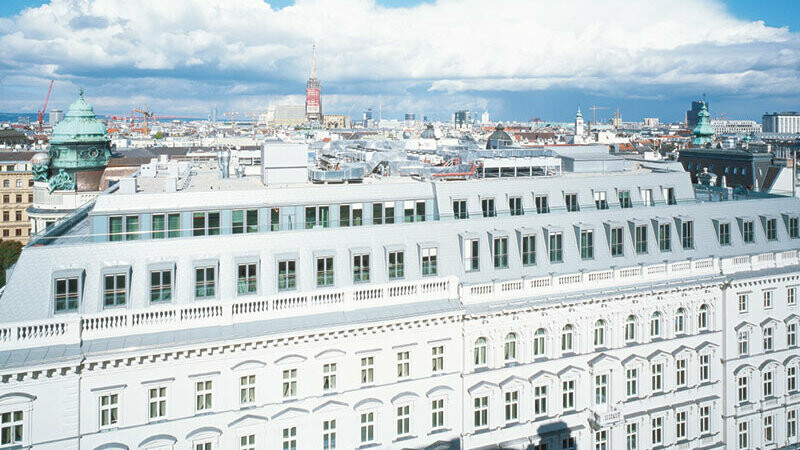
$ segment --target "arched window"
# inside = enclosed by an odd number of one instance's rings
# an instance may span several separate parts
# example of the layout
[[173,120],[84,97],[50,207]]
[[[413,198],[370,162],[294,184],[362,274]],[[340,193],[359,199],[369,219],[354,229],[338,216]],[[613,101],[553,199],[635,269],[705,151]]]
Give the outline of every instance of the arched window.
[[509,361],[516,360],[516,350],[517,338],[516,334],[512,332],[513,333],[508,333],[505,339],[504,350],[504,360]]
[[540,328],[535,332],[533,340],[533,352],[534,356],[539,356],[544,355],[545,351],[545,334],[546,334],[544,329]]
[[561,337],[561,350],[564,352],[573,351],[573,339],[574,329],[571,324],[568,324],[563,327]]
[[487,359],[487,341],[485,337],[480,337],[475,341],[474,350],[474,364],[477,366],[485,366]]
[[676,311],[675,318],[675,333],[685,333],[685,324],[686,310],[681,307]]
[[708,329],[708,304],[704,304],[699,307],[698,322],[698,329],[703,331]]
[[594,339],[593,341],[595,347],[600,347],[605,345],[605,321],[601,319],[597,320],[594,326],[593,335]]
[[20,188],[23,187],[23,183],[22,179],[17,179],[16,182],[16,187]]
[[629,315],[626,319],[625,324],[625,331],[624,333],[625,341],[628,342],[634,341],[636,338],[636,319],[633,315]]
[[650,337],[660,337],[661,314],[657,311],[652,314],[650,322]]
[[7,180],[3,180],[3,187],[10,187],[10,181],[6,179]]

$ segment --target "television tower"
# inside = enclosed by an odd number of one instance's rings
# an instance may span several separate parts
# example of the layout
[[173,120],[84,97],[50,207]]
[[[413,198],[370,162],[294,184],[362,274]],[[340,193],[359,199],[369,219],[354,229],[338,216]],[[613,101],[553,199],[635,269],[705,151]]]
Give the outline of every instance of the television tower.
[[322,110],[320,96],[321,88],[321,84],[316,75],[316,67],[315,44],[312,47],[312,65],[310,77],[307,83],[305,109],[306,107],[306,119],[310,122],[322,122]]

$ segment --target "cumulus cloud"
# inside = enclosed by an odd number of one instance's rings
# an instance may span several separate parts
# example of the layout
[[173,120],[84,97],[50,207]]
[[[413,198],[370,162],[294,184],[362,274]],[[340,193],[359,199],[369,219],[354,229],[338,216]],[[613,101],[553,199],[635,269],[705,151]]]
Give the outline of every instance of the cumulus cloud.
[[716,89],[724,93],[755,94],[770,92],[800,96],[800,38],[787,29],[734,18],[718,0],[652,0],[644,2],[620,0],[555,2],[548,0],[440,0],[407,8],[383,8],[373,0],[301,0],[280,10],[261,0],[52,0],[47,5],[22,11],[18,16],[0,22],[0,47],[5,55],[0,70],[4,86],[0,108],[28,106],[24,89],[10,92],[9,81],[34,88],[53,76],[62,85],[86,84],[114,107],[131,106],[131,98],[146,99],[174,111],[214,103],[263,105],[301,91],[308,72],[311,42],[318,44],[318,69],[329,105],[360,109],[381,94],[393,108],[443,108],[458,104],[491,104],[486,92],[576,89],[595,94],[627,97],[652,96],[658,89]]

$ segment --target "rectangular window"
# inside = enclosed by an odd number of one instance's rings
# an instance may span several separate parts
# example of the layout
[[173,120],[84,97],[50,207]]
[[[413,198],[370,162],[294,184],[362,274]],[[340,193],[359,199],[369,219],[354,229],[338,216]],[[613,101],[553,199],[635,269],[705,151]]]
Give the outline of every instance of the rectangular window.
[[580,239],[580,243],[581,259],[593,259],[594,255],[593,248],[593,230],[581,230]]
[[564,410],[569,410],[574,409],[575,405],[575,380],[567,380],[562,382],[562,406]]
[[166,218],[164,214],[153,214],[151,221],[151,239],[161,239],[166,237],[165,228],[166,230]]
[[790,217],[788,220],[788,229],[787,229],[789,237],[793,239],[800,237],[800,221],[798,217]]
[[307,206],[305,209],[305,228],[310,229],[316,227],[326,228],[330,226],[329,210],[329,206]]
[[173,278],[171,269],[161,270],[151,271],[150,284],[150,299],[151,303],[165,303],[171,301],[172,287],[172,280]]
[[417,201],[416,204],[416,213],[415,220],[418,222],[422,222],[426,220],[426,205],[425,201]]
[[435,373],[442,372],[444,369],[444,346],[433,346],[432,349],[432,372]]
[[524,214],[522,203],[522,197],[509,197],[509,208],[511,216],[520,216]]
[[362,444],[374,442],[374,431],[375,423],[374,412],[369,412],[360,414],[360,441]]
[[579,211],[578,196],[574,193],[565,194],[565,200],[566,208],[568,212],[575,212]]
[[793,393],[797,390],[797,377],[798,379],[797,370],[797,366],[787,366],[786,370],[787,374],[786,376],[787,382],[787,391]]
[[604,375],[595,375],[595,405],[603,405],[607,403],[607,397],[608,375],[602,374]]
[[534,415],[539,416],[546,415],[548,411],[547,406],[547,386],[534,386]]
[[680,411],[676,413],[676,439],[685,439],[687,434],[687,411]]
[[164,385],[159,387],[155,387],[148,390],[148,394],[149,418],[151,421],[165,418],[167,413],[167,389]]
[[548,199],[548,195],[535,195],[535,202],[537,214],[545,214],[550,212]]
[[632,202],[630,196],[630,191],[624,190],[622,190],[618,192],[619,201],[621,209],[622,208],[631,208],[632,206]]
[[648,252],[647,243],[647,225],[640,225],[635,227],[636,249],[637,254],[645,254]]
[[297,442],[296,437],[297,431],[296,427],[291,427],[282,429],[282,450],[297,450]]
[[764,291],[763,294],[763,303],[764,309],[771,309],[773,305],[773,291],[769,290],[770,291]]
[[406,378],[410,376],[410,351],[397,352],[397,377],[401,379]]
[[272,208],[270,211],[270,231],[279,231],[281,222],[280,219],[280,208]]
[[748,389],[748,380],[746,375],[738,376],[737,385],[737,394],[739,403],[747,402],[749,400]]
[[562,235],[559,231],[559,233],[550,233],[549,238],[549,258],[551,263],[558,263],[563,262],[562,243]]
[[652,191],[651,189],[644,189],[640,192],[642,192],[643,205],[646,206],[653,206]]
[[251,405],[255,403],[256,376],[253,375],[240,376],[240,384],[239,388],[240,392],[240,406],[246,406]]
[[699,378],[701,382],[705,382],[710,380],[710,355],[706,354],[701,354],[699,358]]
[[681,387],[685,387],[687,384],[687,359],[676,359],[676,386]]
[[498,237],[493,239],[493,260],[495,269],[499,269],[508,268],[508,241],[507,237]]
[[136,240],[140,238],[139,227],[139,216],[126,216],[125,220],[126,234],[126,240]]
[[395,208],[394,203],[390,202],[384,203],[373,203],[373,225],[390,224],[394,224],[394,212]]
[[282,371],[282,394],[283,398],[292,398],[296,397],[297,393],[297,369],[288,369]]
[[282,260],[278,262],[278,288],[280,291],[287,290],[292,290],[296,288],[296,260]]
[[694,240],[693,225],[693,221],[681,221],[681,237],[682,245],[683,249],[690,249],[694,248]]
[[55,313],[60,313],[77,311],[79,300],[79,281],[78,277],[69,277],[65,278],[55,278],[55,288],[54,303]]
[[363,225],[363,205],[359,203],[358,204],[348,205],[340,205],[340,226],[344,227],[351,226],[359,226]]
[[254,233],[258,231],[258,210],[254,209],[250,210],[236,210],[232,211],[232,234],[240,234],[245,232],[250,233]]
[[771,397],[773,394],[773,371],[765,371],[762,376],[762,395],[765,397]]
[[669,205],[676,205],[677,201],[674,188],[665,188],[664,190],[666,203]]
[[740,450],[749,449],[749,438],[748,434],[749,428],[747,421],[743,421],[738,424],[738,447]]
[[773,416],[768,415],[764,417],[764,440],[766,444],[770,444],[774,442],[774,435]]
[[193,236],[218,235],[220,234],[220,212],[193,212]]
[[518,415],[519,403],[519,392],[517,391],[504,392],[505,402],[505,422],[508,423],[517,421],[519,417]]
[[422,264],[422,276],[433,276],[437,275],[438,271],[437,258],[438,248],[424,248],[421,250]]
[[464,267],[466,272],[479,271],[479,239],[465,239],[464,242]]
[[594,432],[595,440],[595,450],[608,450],[608,431],[605,429],[601,429]]
[[746,294],[739,294],[738,297],[738,310],[740,313],[744,313],[748,311],[749,295],[745,293]]
[[627,397],[634,397],[638,395],[638,371],[636,368],[626,369],[626,393]]
[[410,432],[410,405],[401,405],[396,408],[396,428],[397,436],[400,437],[408,435]]
[[323,450],[336,450],[336,420],[327,420],[323,422]]
[[151,237],[154,239],[162,239],[166,237],[171,238],[180,237],[180,214],[176,213],[172,213],[168,214],[153,214],[151,223],[152,227]]
[[701,406],[699,409],[699,427],[700,433],[706,433],[710,432],[710,406]]
[[118,424],[119,416],[119,394],[113,394],[101,395],[99,401],[99,407],[100,427],[105,428],[112,427]]
[[654,392],[663,392],[663,370],[664,366],[663,363],[657,363],[651,365],[651,390]]
[[797,322],[793,323],[787,324],[787,347],[795,347],[797,344]]
[[104,280],[103,301],[104,307],[124,306],[126,304],[127,290],[127,275],[124,273],[119,273],[117,274],[109,274],[104,276]]
[[738,352],[739,356],[746,355],[749,353],[749,333],[745,330],[738,332],[737,336],[738,346]]
[[536,264],[536,246],[535,235],[532,234],[522,235],[522,260],[523,266],[530,266]]
[[444,399],[434,399],[431,403],[431,428],[435,430],[436,429],[442,428],[445,426],[445,422]]
[[349,227],[351,223],[351,209],[350,205],[340,205],[340,210],[339,227]]
[[196,411],[197,412],[209,411],[212,407],[213,389],[213,384],[212,380],[206,380],[202,381],[195,382]]
[[791,410],[787,412],[787,421],[786,419],[787,426],[787,439],[791,441],[797,438],[797,433],[798,424],[797,415],[797,410]]
[[626,450],[638,450],[638,423],[627,423],[626,426]]
[[746,243],[755,243],[754,234],[754,221],[743,221],[743,241]]
[[207,267],[195,267],[195,297],[199,299],[211,298],[215,297],[216,288],[215,275],[215,266],[209,266]]
[[453,203],[454,219],[468,219],[467,201],[465,200],[454,200]]
[[670,224],[664,223],[659,225],[659,247],[660,251],[665,252],[671,251],[670,228]]
[[369,265],[370,258],[369,254],[358,254],[353,256],[353,277],[354,283],[368,282],[370,278],[370,263]]
[[488,396],[474,398],[474,427],[477,429],[488,427]]
[[730,223],[719,223],[719,244],[722,246],[727,246],[731,245],[730,234]]
[[772,241],[777,240],[777,219],[773,218],[766,220],[765,225],[765,231],[767,241]]
[[763,331],[763,351],[773,351],[773,341],[774,329],[771,327],[765,327]]
[[496,215],[494,200],[493,198],[483,198],[481,201],[482,211],[483,217],[495,217]]
[[316,259],[316,281],[317,287],[332,286],[334,283],[334,274],[333,257],[321,257]]
[[797,300],[796,291],[797,291],[796,287],[789,287],[791,288],[787,288],[787,305],[792,306],[796,305],[796,298]]
[[361,384],[370,384],[374,382],[374,357],[361,357]]
[[389,279],[402,279],[404,276],[404,251],[392,251],[394,252],[389,252],[388,257],[389,262],[388,266],[389,272]]
[[[109,241],[122,241],[124,233],[123,232],[123,217],[119,216],[113,216],[108,218],[109,224]],[[7,212],[4,212],[4,221],[8,221]]]
[[611,240],[610,244],[612,256],[624,256],[624,242],[623,227],[615,227],[610,230],[610,234]]
[[248,294],[252,294],[257,292],[257,263],[238,264],[237,281],[237,292],[239,295]]
[[329,363],[323,365],[323,392],[330,392],[336,389],[336,373],[337,367],[336,363]]
[[608,209],[608,205],[606,197],[606,192],[604,191],[600,191],[598,192],[594,192],[594,199],[596,206],[597,209],[600,210]]
[[654,445],[663,443],[663,417],[656,417],[651,420],[652,440],[652,444]]
[[254,434],[249,434],[251,435],[246,435],[240,436],[240,441],[239,450],[256,450],[256,438]]

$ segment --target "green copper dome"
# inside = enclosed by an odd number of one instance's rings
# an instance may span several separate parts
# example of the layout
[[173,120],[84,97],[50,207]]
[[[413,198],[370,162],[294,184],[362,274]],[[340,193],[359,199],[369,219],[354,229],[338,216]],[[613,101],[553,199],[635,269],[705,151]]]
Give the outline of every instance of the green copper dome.
[[693,146],[698,147],[704,147],[713,142],[714,131],[710,124],[710,115],[704,102],[701,110],[698,114],[698,123],[693,132],[695,137],[692,143]]
[[109,139],[106,136],[106,128],[104,124],[97,119],[92,106],[86,102],[83,96],[83,90],[81,90],[79,98],[71,105],[63,120],[54,127],[53,136],[50,141],[51,144],[60,144],[104,141]]

